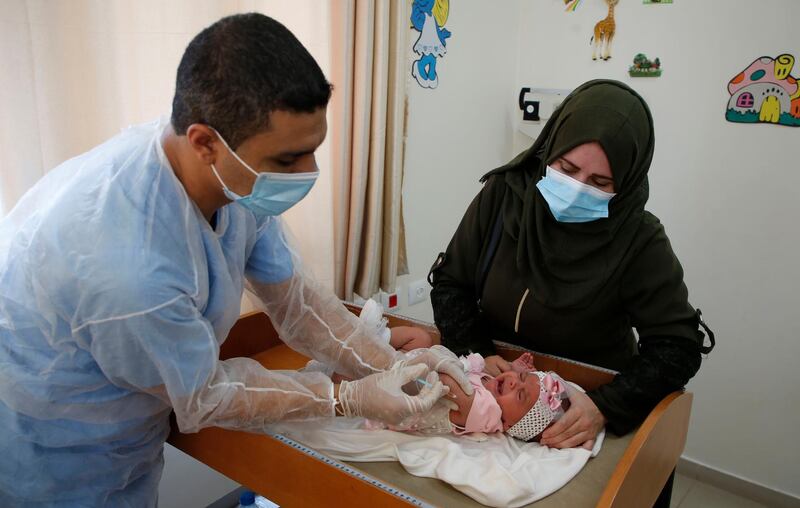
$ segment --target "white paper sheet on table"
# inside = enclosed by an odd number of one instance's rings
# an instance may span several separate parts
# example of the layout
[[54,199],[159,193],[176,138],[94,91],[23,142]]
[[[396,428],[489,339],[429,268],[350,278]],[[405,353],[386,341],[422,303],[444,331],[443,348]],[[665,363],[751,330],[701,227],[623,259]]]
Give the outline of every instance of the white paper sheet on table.
[[269,430],[286,436],[337,460],[364,462],[399,461],[411,475],[440,479],[484,505],[516,507],[525,505],[549,495],[563,486],[578,473],[590,458],[599,452],[605,433],[601,432],[592,451],[579,448],[561,450],[553,449],[534,443],[524,443],[502,434],[490,435],[486,441],[477,442],[468,438],[449,435],[423,436],[385,430],[366,430],[362,419],[335,418],[331,420],[283,423],[271,426]]

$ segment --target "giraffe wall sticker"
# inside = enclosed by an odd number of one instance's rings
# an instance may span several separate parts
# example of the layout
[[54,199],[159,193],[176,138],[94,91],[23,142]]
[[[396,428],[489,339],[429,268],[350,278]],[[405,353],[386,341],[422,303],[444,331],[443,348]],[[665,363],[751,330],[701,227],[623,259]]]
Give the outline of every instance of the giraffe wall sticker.
[[800,89],[797,78],[791,75],[794,64],[794,57],[789,54],[782,54],[775,58],[764,56],[754,61],[728,83],[729,98],[726,111],[726,119],[731,122],[746,123],[764,123],[800,127]]
[[589,44],[593,44],[592,60],[597,60],[597,53],[600,52],[600,57],[603,61],[611,58],[611,44],[616,31],[616,26],[614,16],[614,9],[620,0],[604,0],[608,7],[608,13],[606,17],[595,25],[594,32]]

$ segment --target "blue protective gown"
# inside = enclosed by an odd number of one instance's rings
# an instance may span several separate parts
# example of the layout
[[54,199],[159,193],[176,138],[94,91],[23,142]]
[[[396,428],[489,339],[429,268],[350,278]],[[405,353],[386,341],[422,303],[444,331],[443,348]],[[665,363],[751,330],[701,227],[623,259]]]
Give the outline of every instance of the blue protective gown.
[[[265,284],[287,280],[293,271],[277,219],[257,220],[251,212],[235,204],[220,208],[214,230],[191,201],[170,167],[159,141],[162,125],[152,123],[130,128],[89,152],[63,163],[38,183],[0,225],[0,506],[154,506],[163,462],[162,449],[169,430],[168,416],[173,407],[182,430],[194,431],[241,409],[232,408],[244,382],[231,381],[238,368],[219,367],[219,346],[238,317],[245,275]],[[303,377],[301,391],[318,382],[316,404],[325,399],[325,411],[330,411],[329,384]],[[267,375],[256,365],[246,364],[250,378]]]

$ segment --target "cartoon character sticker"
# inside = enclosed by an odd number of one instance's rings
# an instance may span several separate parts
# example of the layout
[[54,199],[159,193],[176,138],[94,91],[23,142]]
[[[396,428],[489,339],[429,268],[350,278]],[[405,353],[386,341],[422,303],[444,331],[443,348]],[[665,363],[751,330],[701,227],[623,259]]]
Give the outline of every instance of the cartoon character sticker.
[[727,104],[726,119],[731,122],[752,123],[770,123],[791,126],[800,126],[800,89],[796,78],[790,75],[794,62],[794,56],[787,54],[783,54],[774,59],[766,56],[757,59],[728,83],[728,91],[731,96]]
[[573,12],[576,11],[581,1],[582,0],[564,0],[566,7],[565,11],[569,12]]
[[421,33],[413,47],[414,52],[421,57],[412,63],[412,75],[421,87],[435,89],[438,85],[438,74],[436,68],[437,58],[446,55],[446,40],[451,36],[451,32],[443,27],[447,20],[449,13],[449,0],[414,0],[412,6],[411,20],[412,28]]

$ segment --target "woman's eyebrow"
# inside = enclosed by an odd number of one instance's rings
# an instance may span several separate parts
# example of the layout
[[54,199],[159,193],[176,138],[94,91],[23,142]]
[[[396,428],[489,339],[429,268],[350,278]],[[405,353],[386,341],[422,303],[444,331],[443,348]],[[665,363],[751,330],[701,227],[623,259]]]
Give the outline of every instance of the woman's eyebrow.
[[[581,170],[582,168],[563,156],[561,156],[560,159],[576,169]],[[591,174],[592,177],[601,178],[609,181],[613,181],[613,177],[605,176],[607,175],[603,175],[596,173]]]
[[569,164],[571,166],[579,170],[582,169],[577,165],[575,164],[564,156],[561,156],[560,159],[565,162]]

